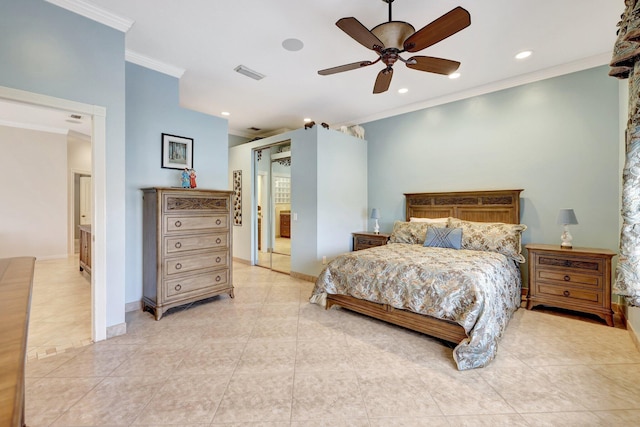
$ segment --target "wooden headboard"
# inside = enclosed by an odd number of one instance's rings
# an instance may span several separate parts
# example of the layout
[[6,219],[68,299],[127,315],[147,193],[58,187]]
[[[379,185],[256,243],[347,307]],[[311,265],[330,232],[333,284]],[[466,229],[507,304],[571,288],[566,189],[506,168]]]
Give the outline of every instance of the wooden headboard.
[[470,191],[460,192],[416,193],[405,193],[406,203],[406,221],[413,217],[433,218],[452,217],[470,221],[485,222],[496,222],[520,224],[520,199],[519,195],[522,189],[510,190]]

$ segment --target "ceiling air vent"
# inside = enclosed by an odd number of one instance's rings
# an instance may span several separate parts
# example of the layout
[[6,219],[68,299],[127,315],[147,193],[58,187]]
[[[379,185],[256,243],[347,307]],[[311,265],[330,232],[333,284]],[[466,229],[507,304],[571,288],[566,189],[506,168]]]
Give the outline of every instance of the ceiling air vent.
[[259,128],[255,127],[251,127],[247,129],[255,132],[262,130]]
[[243,65],[240,65],[233,69],[239,73],[251,78],[255,80],[260,80],[266,76],[262,74],[252,70]]
[[72,114],[69,116],[73,119],[77,119],[76,120],[82,119],[82,116],[77,114]]

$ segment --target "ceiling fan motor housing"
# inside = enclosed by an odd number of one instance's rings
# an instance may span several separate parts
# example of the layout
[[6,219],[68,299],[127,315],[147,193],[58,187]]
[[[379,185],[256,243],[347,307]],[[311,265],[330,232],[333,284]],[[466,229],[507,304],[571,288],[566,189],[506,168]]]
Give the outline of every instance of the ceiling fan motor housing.
[[409,23],[401,21],[389,21],[376,26],[371,31],[379,40],[383,42],[385,48],[393,48],[399,50],[403,50],[405,40],[415,33],[415,28]]

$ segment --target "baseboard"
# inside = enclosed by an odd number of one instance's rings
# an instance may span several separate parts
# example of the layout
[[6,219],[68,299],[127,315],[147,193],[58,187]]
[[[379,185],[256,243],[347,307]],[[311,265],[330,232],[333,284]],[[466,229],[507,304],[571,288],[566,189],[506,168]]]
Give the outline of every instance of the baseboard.
[[107,339],[126,334],[126,322],[120,324],[107,327]]
[[631,338],[636,347],[639,352],[640,350],[640,341],[638,337],[639,336],[637,332],[633,329],[633,327],[629,321],[625,324],[627,325],[627,329],[631,336]]
[[250,260],[240,259],[242,258],[233,257],[233,262],[236,262],[242,264],[251,265],[251,261]]
[[125,312],[131,312],[141,310],[142,306],[141,301],[134,301],[125,304]]
[[317,279],[317,277],[296,272],[292,271],[291,270],[290,275],[291,277],[303,280],[310,282],[315,283]]

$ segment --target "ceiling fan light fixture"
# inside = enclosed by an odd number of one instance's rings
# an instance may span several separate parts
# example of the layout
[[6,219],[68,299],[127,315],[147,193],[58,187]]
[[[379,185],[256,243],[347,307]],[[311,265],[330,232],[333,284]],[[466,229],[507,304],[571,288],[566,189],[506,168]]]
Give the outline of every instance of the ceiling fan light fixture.
[[239,65],[233,70],[241,74],[251,78],[255,80],[260,80],[266,76],[262,74],[252,70],[243,65]]
[[405,40],[413,34],[415,33],[415,28],[409,23],[401,21],[389,21],[381,24],[373,28],[371,31],[379,40],[383,42],[386,48],[394,48],[402,51]]
[[457,72],[453,72],[455,73],[452,73],[448,75],[449,79],[456,79],[460,77],[461,75],[461,74]]
[[527,58],[532,55],[533,52],[529,50],[525,50],[527,51],[522,51],[515,55],[515,58],[518,59],[523,59]]
[[403,94],[407,93],[408,92],[408,88],[402,88],[398,90],[398,93]]

